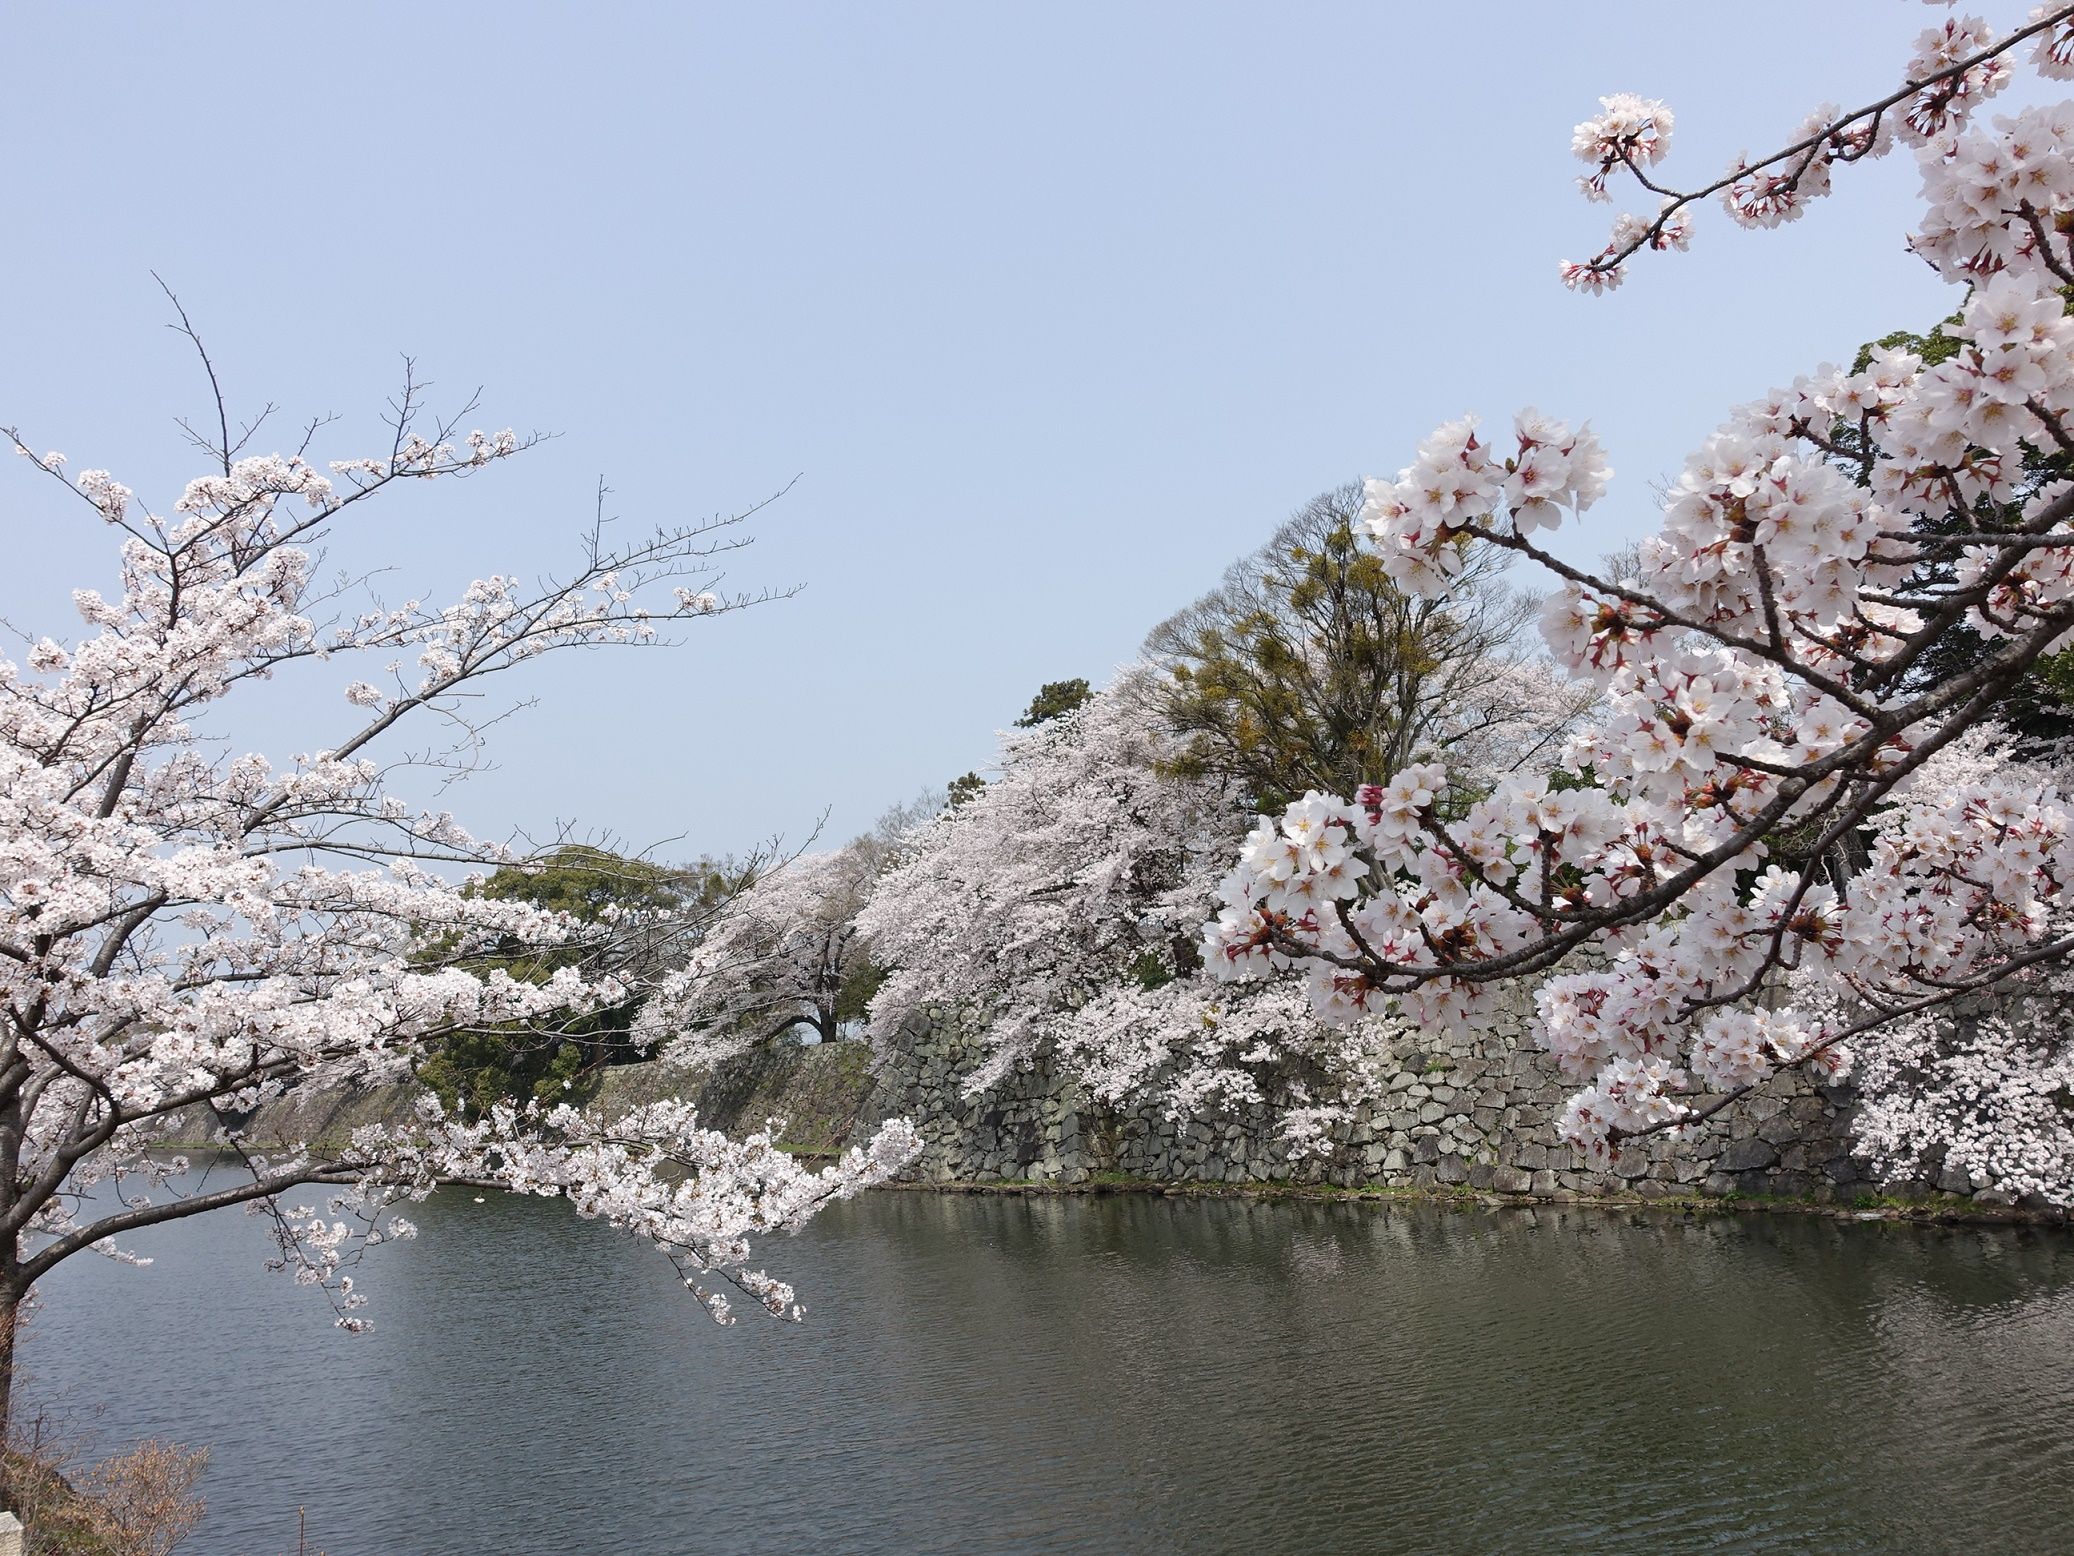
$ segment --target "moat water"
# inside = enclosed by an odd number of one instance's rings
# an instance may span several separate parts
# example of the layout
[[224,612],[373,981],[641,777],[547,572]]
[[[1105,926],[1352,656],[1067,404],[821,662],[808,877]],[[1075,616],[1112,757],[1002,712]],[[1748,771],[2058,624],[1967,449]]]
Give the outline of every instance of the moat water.
[[151,1435],[209,1447],[208,1515],[182,1552],[277,1556],[296,1550],[297,1509],[327,1556],[675,1556],[685,1552],[2054,1551],[2074,1543],[2074,1235],[1752,1216],[1695,1221],[1606,1213],[1114,1198],[988,1198],[883,1192],[832,1209],[768,1258],[807,1298],[807,1323],[713,1326],[656,1255],[551,1203],[449,1189],[418,1210],[421,1238],[372,1253],[359,1271],[376,1330],[357,1339],[331,1328],[322,1298],[266,1271],[263,1226],[236,1212],[135,1242],[150,1268],[79,1259],[53,1279],[22,1356],[29,1402],[112,1445]]

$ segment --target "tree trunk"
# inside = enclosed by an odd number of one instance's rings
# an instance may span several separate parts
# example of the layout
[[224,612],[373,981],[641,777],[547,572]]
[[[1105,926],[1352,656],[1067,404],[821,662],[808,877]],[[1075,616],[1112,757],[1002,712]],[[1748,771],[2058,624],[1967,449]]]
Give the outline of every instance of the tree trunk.
[[0,1510],[13,1510],[15,1501],[12,1467],[13,1436],[11,1430],[11,1408],[22,1292],[17,1289],[10,1271],[6,1278],[0,1278]]

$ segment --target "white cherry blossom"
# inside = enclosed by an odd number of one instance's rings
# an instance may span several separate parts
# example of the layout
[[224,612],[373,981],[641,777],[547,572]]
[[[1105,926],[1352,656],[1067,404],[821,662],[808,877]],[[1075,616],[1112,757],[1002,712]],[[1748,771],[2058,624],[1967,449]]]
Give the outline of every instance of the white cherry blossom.
[[[570,1115],[507,1115],[467,1128],[432,1117],[418,1130],[364,1134],[341,1152],[258,1153],[239,1134],[244,1113],[269,1097],[404,1078],[433,1042],[458,1029],[519,1023],[545,1034],[631,992],[617,976],[564,969],[536,983],[478,970],[484,953],[563,949],[613,930],[467,889],[471,872],[519,857],[389,789],[410,768],[390,730],[443,715],[464,733],[449,761],[466,761],[476,741],[465,698],[481,680],[554,649],[647,643],[671,620],[728,608],[709,588],[716,555],[737,545],[731,521],[659,532],[614,550],[594,528],[565,580],[529,586],[506,574],[476,580],[453,604],[341,607],[311,585],[313,551],[389,487],[481,472],[525,447],[513,434],[420,433],[416,388],[405,385],[389,455],[316,467],[300,456],[236,456],[227,450],[161,514],[98,469],[68,481],[57,456],[28,456],[46,478],[33,489],[114,539],[115,588],[72,595],[83,635],[35,639],[20,664],[0,657],[0,1329],[0,1415],[5,1412],[15,1311],[47,1272],[88,1249],[121,1257],[125,1234],[225,1205],[248,1204],[271,1219],[282,1266],[327,1293],[347,1328],[366,1324],[348,1267],[363,1247],[407,1231],[387,1207],[457,1171],[556,1193],[657,1243],[704,1280],[748,1288],[774,1310],[794,1305],[744,1265],[748,1233],[792,1227],[816,1204],[895,1168],[912,1142],[895,1126],[854,1159],[816,1175],[775,1155],[766,1138],[727,1144],[679,1112],[631,1115],[604,1132]],[[277,759],[222,742],[257,679],[300,673],[340,720],[328,746]],[[215,1136],[224,1159],[193,1187],[153,1147],[177,1121]],[[389,685],[338,674],[340,661],[376,666]],[[329,1196],[321,1207],[283,1202],[304,1187]],[[689,578],[692,596],[672,609],[667,591]]]
[[[1301,973],[1316,1015],[1328,1024],[1399,1015],[1423,1024],[1483,1022],[1503,981],[1537,977],[1540,1038],[1580,1085],[1562,1127],[1594,1160],[1611,1161],[1624,1139],[1689,1123],[1786,1066],[1861,1076],[1868,1151],[1903,1173],[1940,1153],[1978,1185],[2074,1204],[2074,1111],[2065,1106],[2065,1051],[2039,1024],[2040,999],[2074,950],[2074,812],[2055,775],[2017,761],[1971,734],[2041,655],[2074,646],[2074,487],[2041,459],[2074,459],[2074,334],[2059,289],[2074,281],[2074,109],[2063,103],[1980,124],[1973,108],[2007,84],[2016,47],[2033,36],[2047,76],[2063,77],[2074,8],[2050,8],[2007,35],[1956,17],[1922,34],[1905,86],[1856,116],[1822,110],[1785,153],[1744,164],[1716,187],[1746,221],[1767,226],[1827,189],[1831,168],[1902,141],[1919,147],[1929,211],[1914,246],[1951,279],[1974,284],[1950,333],[1963,345],[1935,367],[1901,351],[1875,350],[1858,373],[1824,367],[1731,414],[1684,465],[1630,573],[1601,578],[1545,550],[1544,533],[1591,510],[1611,475],[1588,429],[1525,411],[1499,436],[1467,417],[1436,429],[1395,479],[1369,481],[1363,521],[1390,576],[1422,594],[1445,589],[1466,543],[1503,547],[1543,565],[1558,581],[1541,623],[1558,663],[1604,688],[1601,716],[1572,740],[1558,770],[1457,795],[1444,772],[1409,771],[1350,798],[1312,793],[1245,839],[1203,943],[1212,970],[1240,983]],[[1580,156],[1649,184],[1670,119],[1654,103],[1611,97],[1576,137]],[[1601,287],[1692,202],[1680,196],[1572,280]],[[1936,679],[1923,670],[1963,630],[1986,646]],[[1961,998],[1988,989],[2029,1015],[1968,1015]]]

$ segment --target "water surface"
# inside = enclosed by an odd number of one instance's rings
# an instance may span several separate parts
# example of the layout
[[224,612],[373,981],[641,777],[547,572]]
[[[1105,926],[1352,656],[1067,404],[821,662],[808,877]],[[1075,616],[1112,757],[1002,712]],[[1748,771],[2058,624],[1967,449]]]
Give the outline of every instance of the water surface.
[[1025,1199],[882,1192],[833,1209],[770,1254],[809,1300],[807,1324],[712,1326],[656,1256],[552,1203],[449,1190],[418,1210],[422,1238],[373,1253],[360,1271],[377,1329],[358,1339],[333,1330],[321,1298],[265,1271],[262,1225],[235,1212],[137,1242],[149,1269],[78,1259],[56,1277],[26,1345],[27,1392],[114,1442],[155,1434],[210,1447],[209,1516],[184,1551],[271,1556],[294,1550],[297,1505],[328,1556],[719,1552],[2065,1550],[2074,1539],[2074,1238],[2058,1232],[1906,1227],[1765,1216],[1686,1221],[1641,1216],[1144,1198]]

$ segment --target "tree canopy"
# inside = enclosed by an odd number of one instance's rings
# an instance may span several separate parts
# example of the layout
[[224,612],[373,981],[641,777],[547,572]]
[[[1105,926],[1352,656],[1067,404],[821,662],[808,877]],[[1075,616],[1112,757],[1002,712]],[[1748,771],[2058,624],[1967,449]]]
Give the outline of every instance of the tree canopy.
[[418,1068],[418,1076],[448,1108],[476,1118],[501,1101],[554,1100],[591,1071],[642,1056],[628,1038],[650,981],[694,943],[706,919],[746,883],[747,871],[708,860],[678,869],[584,844],[567,844],[536,861],[502,866],[468,891],[481,899],[525,904],[575,920],[584,930],[564,943],[532,947],[507,936],[461,962],[480,977],[498,973],[539,985],[566,968],[593,979],[610,976],[626,980],[634,991],[628,998],[576,1015],[550,1031],[535,1023],[512,1023],[456,1031],[441,1038]]
[[1502,740],[1524,761],[1542,756],[1590,697],[1540,667],[1521,639],[1535,602],[1503,584],[1504,554],[1488,548],[1474,552],[1443,598],[1425,599],[1399,588],[1356,534],[1362,488],[1348,484],[1318,495],[1296,512],[1261,547],[1231,565],[1217,587],[1151,630],[1145,652],[1165,673],[1160,706],[1181,740],[1175,771],[1232,780],[1255,810],[1276,810],[1310,789],[1341,792],[1384,780],[1420,756],[1475,756],[1477,766],[1490,767],[1488,746]]
[[1022,716],[1015,721],[1017,727],[1026,729],[1071,712],[1085,704],[1092,696],[1088,682],[1084,677],[1047,683],[1041,687]]

